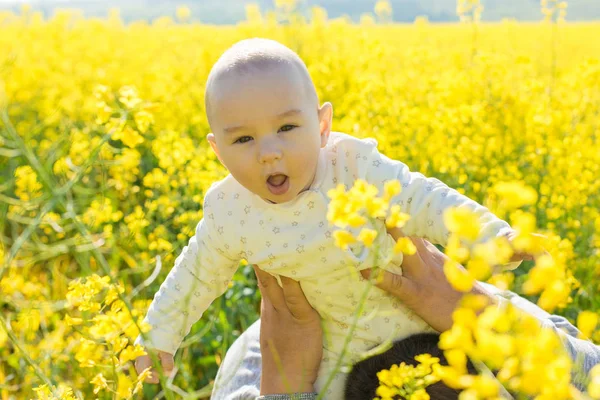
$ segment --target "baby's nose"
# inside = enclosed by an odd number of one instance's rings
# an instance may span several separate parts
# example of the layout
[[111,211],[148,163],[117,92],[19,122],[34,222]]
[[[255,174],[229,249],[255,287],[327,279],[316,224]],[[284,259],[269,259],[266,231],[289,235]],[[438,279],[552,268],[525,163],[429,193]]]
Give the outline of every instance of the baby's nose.
[[282,156],[282,152],[275,144],[271,143],[272,144],[266,144],[262,146],[260,151],[259,158],[259,163],[270,163],[274,161],[280,160]]

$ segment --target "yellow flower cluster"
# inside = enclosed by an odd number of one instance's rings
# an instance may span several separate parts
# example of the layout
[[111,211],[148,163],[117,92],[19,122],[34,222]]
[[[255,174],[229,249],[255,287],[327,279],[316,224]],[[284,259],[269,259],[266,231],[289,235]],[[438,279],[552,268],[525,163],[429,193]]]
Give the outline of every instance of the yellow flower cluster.
[[456,10],[457,14],[464,23],[469,21],[474,22],[479,22],[483,11],[483,6],[479,0],[458,0]]
[[549,21],[564,22],[566,15],[566,10],[569,4],[565,1],[557,0],[541,0],[540,3],[542,12],[544,16],[544,21]]
[[399,365],[392,365],[389,369],[378,372],[377,375],[379,382],[379,386],[376,390],[376,400],[390,400],[400,397],[407,400],[429,400],[430,396],[425,389],[432,384],[440,380],[435,371],[439,366],[439,358],[433,357],[429,354],[422,354],[415,357],[415,360],[419,363],[415,366],[409,365],[403,362]]
[[[149,331],[149,326],[143,322],[135,322],[141,317],[137,309],[130,310],[118,296],[125,291],[119,284],[111,284],[108,276],[101,277],[95,274],[83,279],[77,279],[69,283],[69,290],[66,296],[69,306],[76,308],[82,313],[81,317],[73,317],[67,313],[65,320],[66,325],[73,327],[78,332],[76,341],[73,349],[74,357],[82,368],[92,370],[101,367],[112,372],[108,374],[104,372],[97,373],[89,382],[94,385],[94,394],[102,390],[113,392],[120,398],[129,398],[141,390],[143,381],[148,376],[150,369],[144,371],[134,380],[123,371],[132,372],[131,362],[140,356],[146,354],[142,347],[138,345],[131,344],[140,333]],[[117,390],[113,390],[111,382],[115,382]]]
[[[409,214],[402,213],[398,205],[390,206],[390,200],[401,192],[401,184],[396,180],[387,181],[384,185],[384,193],[379,197],[377,188],[363,180],[357,179],[354,183],[353,187],[346,191],[345,186],[340,183],[335,189],[331,189],[328,194],[331,200],[328,207],[327,219],[331,223],[341,228],[358,228],[365,225],[374,226],[375,219],[385,219],[386,228],[402,228],[409,219]],[[333,234],[338,247],[345,249],[349,245],[358,241],[363,243],[367,247],[372,247],[375,240],[378,236],[377,230],[369,227],[363,227],[357,236],[346,230],[336,230]],[[415,250],[409,239],[400,237],[393,250],[396,254],[402,252],[409,254],[413,254]]]
[[510,243],[506,237],[495,238],[484,243],[477,243],[481,229],[476,214],[466,209],[450,209],[444,215],[444,221],[451,234],[445,251],[450,259],[444,266],[444,271],[450,282],[457,290],[466,292],[472,289],[475,280],[489,280],[493,283],[497,283],[507,290],[514,279],[511,272],[506,272],[498,277],[491,276],[493,272],[500,272],[498,267],[509,262],[514,253],[535,255],[535,263],[522,286],[523,293],[530,295],[539,295],[538,304],[544,309],[550,311],[566,305],[572,290],[578,283],[569,272],[566,266],[572,256],[572,249],[569,240],[562,240],[550,232],[545,236],[536,233],[536,217],[532,213],[524,211],[520,208],[533,205],[537,199],[537,193],[522,182],[500,182],[492,188],[496,209],[500,215],[508,214],[516,234],[512,235]]
[[[500,383],[511,392],[539,399],[571,399],[576,390],[570,385],[572,362],[558,335],[552,329],[542,326],[537,319],[508,304],[487,306],[487,299],[471,295],[465,298],[463,305],[454,312],[453,317],[454,323],[451,329],[441,335],[439,346],[444,350],[450,366],[441,366],[436,370],[444,383],[453,388],[462,389],[461,398],[500,399],[499,391]],[[484,365],[497,372],[496,379],[482,368],[479,375],[468,375],[466,367],[467,357],[478,367]]]
[[[553,258],[539,258],[536,266],[525,263],[515,275],[505,272],[491,276],[490,281],[528,295],[548,309],[555,307],[570,317],[578,315],[583,334],[597,341],[600,337],[594,315],[600,310],[598,291],[600,268],[600,153],[597,132],[600,121],[600,41],[588,40],[599,35],[598,23],[555,23],[564,13],[564,3],[544,1],[542,7],[553,11],[552,24],[505,21],[494,24],[465,24],[432,24],[420,17],[414,25],[376,24],[391,21],[391,1],[378,1],[373,15],[365,14],[357,26],[344,18],[330,19],[322,8],[310,9],[309,17],[284,15],[299,2],[279,1],[274,12],[262,12],[257,5],[247,5],[248,19],[235,26],[212,26],[195,23],[185,6],[177,11],[177,22],[169,18],[125,23],[113,9],[105,19],[84,18],[82,12],[62,10],[47,18],[33,7],[24,7],[20,15],[0,10],[0,289],[0,369],[0,398],[36,398],[32,388],[47,383],[34,372],[61,378],[63,385],[89,399],[104,382],[113,390],[122,389],[122,396],[136,384],[108,373],[105,366],[131,357],[129,323],[124,305],[115,299],[108,306],[104,299],[111,288],[103,280],[71,284],[70,300],[87,310],[70,309],[65,302],[72,279],[109,271],[129,294],[150,276],[159,256],[165,266],[132,306],[138,317],[143,314],[159,284],[202,217],[202,199],[210,185],[227,174],[204,139],[210,130],[203,107],[205,79],[214,61],[231,44],[248,37],[271,37],[289,46],[305,60],[321,100],[334,103],[334,129],[361,137],[376,137],[381,152],[426,175],[436,177],[488,207],[519,230],[512,252],[544,247]],[[203,332],[202,346],[190,346],[184,352],[175,383],[184,392],[210,383],[223,350],[255,314],[254,296],[224,298],[228,313],[218,304],[205,315],[217,328]],[[468,277],[461,269],[448,267],[450,279],[467,289],[472,281],[492,274],[510,252],[503,240],[476,249],[468,244],[477,227],[461,212],[446,217],[456,235],[446,250],[453,260],[465,264]],[[379,239],[369,221],[384,217],[391,226],[402,226],[407,217],[393,205],[383,217],[381,197],[363,186],[358,195],[372,198],[367,208],[340,203],[335,216],[350,236],[340,236],[340,245],[354,241],[375,247]],[[112,327],[129,344],[115,354],[105,335]],[[461,1],[461,9],[472,21],[482,1]],[[239,274],[235,285],[254,287],[248,275]],[[397,251],[413,252],[410,241],[398,241]],[[589,392],[598,394],[598,372]],[[364,231],[352,227],[365,219]],[[547,239],[530,235],[539,229]],[[92,321],[100,326],[90,332]]]
[[15,186],[16,184],[15,194],[21,199],[25,201],[29,201],[41,196],[42,185],[38,180],[35,172],[29,165],[18,167],[15,171]]

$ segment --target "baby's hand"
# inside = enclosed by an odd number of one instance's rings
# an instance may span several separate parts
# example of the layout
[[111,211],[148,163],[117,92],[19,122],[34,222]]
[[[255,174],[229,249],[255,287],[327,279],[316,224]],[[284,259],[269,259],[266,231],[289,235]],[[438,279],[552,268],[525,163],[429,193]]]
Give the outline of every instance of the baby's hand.
[[[173,369],[174,365],[174,358],[172,354],[161,351],[157,351],[157,355],[160,361],[163,371],[164,375],[169,375]],[[152,366],[152,359],[150,355],[147,354],[136,358],[135,363],[136,372],[139,374],[147,368]],[[151,383],[155,384],[159,383],[159,372],[154,368],[152,368],[151,375],[144,381],[147,383]],[[153,350],[146,349],[146,352]]]

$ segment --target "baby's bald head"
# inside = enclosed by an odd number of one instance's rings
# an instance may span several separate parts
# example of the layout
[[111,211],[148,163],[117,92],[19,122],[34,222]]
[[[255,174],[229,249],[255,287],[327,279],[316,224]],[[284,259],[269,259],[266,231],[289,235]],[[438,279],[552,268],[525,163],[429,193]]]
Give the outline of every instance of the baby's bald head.
[[[205,92],[205,109],[210,124],[215,101],[223,95],[231,85],[227,85],[233,80],[242,82],[248,79],[253,79],[253,75],[259,73],[263,74],[276,68],[285,70],[284,75],[300,83],[307,100],[313,104],[316,111],[319,107],[317,93],[307,68],[305,64],[299,56],[289,48],[274,40],[258,38],[253,38],[239,41],[225,51],[213,66],[208,77]],[[281,79],[282,74],[274,74],[275,79]]]

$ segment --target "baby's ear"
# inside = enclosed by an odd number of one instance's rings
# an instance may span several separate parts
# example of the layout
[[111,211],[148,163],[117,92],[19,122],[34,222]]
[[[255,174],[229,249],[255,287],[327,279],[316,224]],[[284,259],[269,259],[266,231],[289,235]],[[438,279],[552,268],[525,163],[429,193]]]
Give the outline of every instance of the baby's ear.
[[325,102],[319,109],[320,134],[321,138],[321,147],[325,147],[327,143],[330,132],[331,132],[332,124],[333,108],[331,102]]
[[216,139],[213,133],[209,133],[206,137],[214,152],[221,163],[223,163],[223,162],[220,156],[216,141]]

